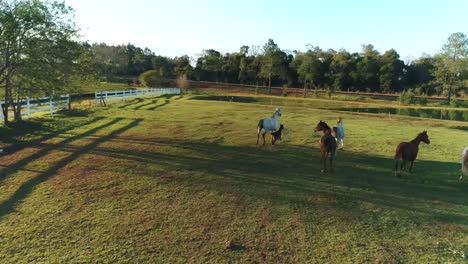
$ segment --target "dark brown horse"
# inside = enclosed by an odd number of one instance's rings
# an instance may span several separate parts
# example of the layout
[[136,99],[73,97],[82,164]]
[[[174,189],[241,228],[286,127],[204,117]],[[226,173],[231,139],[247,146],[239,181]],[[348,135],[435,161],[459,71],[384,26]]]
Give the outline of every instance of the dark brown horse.
[[410,162],[410,166],[409,171],[411,173],[413,168],[414,162],[417,156],[419,148],[419,145],[421,141],[427,144],[431,144],[427,134],[427,131],[422,131],[424,132],[419,133],[416,138],[409,142],[401,142],[398,146],[395,153],[395,175],[399,177],[401,176],[401,172],[407,160]]
[[282,130],[284,129],[284,125],[282,124],[280,124],[280,126],[278,130],[274,132],[271,133],[271,143],[273,146],[276,142],[276,141],[280,140],[281,142],[282,138]]
[[336,152],[337,146],[337,142],[335,138],[333,136],[331,132],[331,128],[324,122],[321,119],[320,122],[319,122],[314,130],[314,132],[322,131],[323,135],[320,140],[321,160],[321,172],[326,172],[326,161],[329,155],[330,155],[330,169],[332,169],[333,165],[333,160]]

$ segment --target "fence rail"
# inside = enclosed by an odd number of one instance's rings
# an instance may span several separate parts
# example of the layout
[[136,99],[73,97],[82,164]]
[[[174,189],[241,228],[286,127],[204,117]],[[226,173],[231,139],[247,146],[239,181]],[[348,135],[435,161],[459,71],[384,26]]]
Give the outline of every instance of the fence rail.
[[95,97],[96,105],[101,105],[105,106],[108,102],[112,101],[116,101],[131,97],[150,96],[168,94],[181,94],[181,88],[147,88],[145,89],[126,90],[122,91],[109,91],[95,92]]
[[[20,107],[21,111],[21,116],[26,116],[28,119],[31,118],[32,114],[42,112],[48,112],[52,115],[55,110],[64,109],[69,107],[70,103],[70,95],[61,95],[63,96],[55,97],[27,98],[18,101],[14,100],[16,107]],[[9,115],[13,111],[13,107],[9,105],[8,109]],[[2,122],[4,119],[4,114],[0,109],[0,116]],[[5,103],[5,101],[0,101],[1,107],[2,105],[2,110]]]

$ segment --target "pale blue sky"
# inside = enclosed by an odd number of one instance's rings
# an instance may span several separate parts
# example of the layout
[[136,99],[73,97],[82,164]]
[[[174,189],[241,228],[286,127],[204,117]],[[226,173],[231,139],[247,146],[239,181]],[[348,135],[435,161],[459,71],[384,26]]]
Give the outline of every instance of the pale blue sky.
[[195,57],[204,49],[215,49],[223,53],[237,51],[241,45],[262,45],[271,37],[281,49],[306,51],[305,45],[310,44],[325,49],[337,49],[344,48],[350,52],[361,51],[361,44],[373,44],[378,51],[382,53],[394,47],[403,59],[407,57],[419,57],[424,52],[432,55],[438,52],[451,34],[457,32],[468,33],[468,0],[374,0],[347,1],[331,0],[291,0],[285,1],[263,0],[238,0],[234,1],[210,0],[168,0],[164,1],[124,0],[64,0],[76,10],[76,21],[80,28],[84,39],[93,42],[104,42],[108,44],[122,44],[131,43],[142,48],[147,47],[157,54],[172,57],[186,54]]

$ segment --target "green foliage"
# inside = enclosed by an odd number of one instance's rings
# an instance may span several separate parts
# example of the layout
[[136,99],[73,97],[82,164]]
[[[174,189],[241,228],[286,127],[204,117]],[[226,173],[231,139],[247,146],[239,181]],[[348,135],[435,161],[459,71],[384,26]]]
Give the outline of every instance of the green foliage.
[[450,101],[450,106],[453,107],[468,107],[468,101],[460,100],[453,98]]
[[[14,106],[13,99],[18,100],[30,96],[51,95],[75,90],[76,84],[93,80],[93,58],[88,45],[76,42],[78,32],[73,21],[73,15],[70,9],[63,2],[33,1],[20,0],[18,1],[0,1],[0,8],[0,65],[0,87],[5,87],[5,96],[8,103],[12,104],[15,120],[21,120],[20,109]],[[5,115],[5,122],[8,122],[8,115]]]
[[400,95],[399,99],[400,103],[407,104],[414,104],[416,102],[416,98],[414,93],[412,89],[407,89],[409,90],[404,90]]
[[142,86],[151,88],[160,87],[164,84],[164,79],[160,71],[154,70],[148,70],[143,73],[139,76],[139,80]]
[[424,93],[423,95],[420,95],[422,96],[418,98],[418,101],[417,99],[418,104],[423,105],[427,105],[428,101],[427,97]]

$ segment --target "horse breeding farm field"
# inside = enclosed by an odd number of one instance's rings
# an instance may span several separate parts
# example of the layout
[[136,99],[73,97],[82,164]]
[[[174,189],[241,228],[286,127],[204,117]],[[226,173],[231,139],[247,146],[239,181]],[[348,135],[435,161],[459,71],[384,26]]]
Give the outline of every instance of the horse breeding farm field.
[[[93,263],[336,263],[466,263],[468,256],[468,185],[466,178],[459,182],[461,152],[468,143],[468,122],[463,122],[329,110],[324,108],[351,107],[379,107],[378,103],[350,102],[272,97],[229,97],[206,95],[186,95],[141,98],[97,108],[77,110],[0,129],[0,138],[4,152],[0,157],[0,263],[52,262]],[[339,116],[343,117],[346,135],[343,149],[339,149],[330,172],[321,173],[319,141],[323,134],[312,132],[320,119],[334,126]],[[395,149],[400,142],[412,140],[425,129],[430,140],[430,145],[421,144],[412,175],[405,171],[399,179],[393,172]],[[256,146],[257,134],[256,127],[260,119],[271,116],[277,107],[282,108],[279,123],[284,124],[281,140],[274,145]]]

